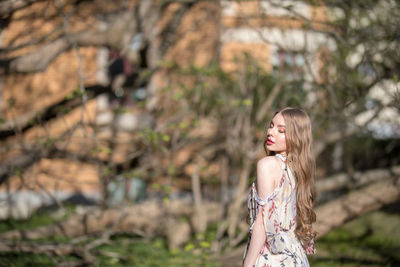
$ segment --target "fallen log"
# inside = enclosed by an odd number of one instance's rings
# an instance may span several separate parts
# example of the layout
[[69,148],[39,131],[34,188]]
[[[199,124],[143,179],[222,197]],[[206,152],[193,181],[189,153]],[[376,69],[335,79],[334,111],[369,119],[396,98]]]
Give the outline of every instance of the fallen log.
[[25,253],[44,254],[50,253],[58,256],[70,254],[83,254],[83,250],[74,246],[71,244],[35,244],[31,242],[18,242],[18,243],[10,241],[0,242],[0,252],[21,252]]
[[321,179],[316,182],[316,190],[321,196],[324,192],[336,190],[344,188],[353,189],[366,185],[370,183],[375,182],[386,179],[395,175],[400,175],[400,166],[394,166],[389,168],[368,170],[363,172],[356,172],[352,175],[345,173],[340,173]]
[[390,204],[400,199],[400,176],[398,175],[395,177],[389,178],[372,184],[350,193],[344,196],[329,202],[316,208],[317,221],[314,227],[320,237],[350,220],[374,210],[381,208],[382,206]]
[[[168,202],[149,201],[139,204],[103,210],[97,208],[83,215],[76,215],[72,216],[66,220],[53,225],[40,227],[29,230],[13,230],[0,235],[0,240],[13,240],[28,239],[32,240],[54,236],[64,236],[70,238],[86,235],[100,234],[106,230],[112,231],[114,233],[130,233],[139,235],[148,238],[158,235],[167,237],[171,248],[177,247],[189,241],[192,229],[194,229],[195,221],[195,212],[193,203],[189,200],[172,200]],[[219,211],[219,203],[203,202],[202,206],[207,216],[207,223],[217,222]],[[188,218],[183,221],[182,218]]]

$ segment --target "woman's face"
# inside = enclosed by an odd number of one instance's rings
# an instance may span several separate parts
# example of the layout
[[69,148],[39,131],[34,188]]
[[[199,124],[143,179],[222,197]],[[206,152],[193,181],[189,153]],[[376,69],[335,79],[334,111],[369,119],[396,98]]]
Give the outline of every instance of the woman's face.
[[277,113],[272,120],[267,131],[267,148],[269,151],[273,151],[280,154],[286,154],[286,136],[285,132],[286,132],[284,119],[281,113]]

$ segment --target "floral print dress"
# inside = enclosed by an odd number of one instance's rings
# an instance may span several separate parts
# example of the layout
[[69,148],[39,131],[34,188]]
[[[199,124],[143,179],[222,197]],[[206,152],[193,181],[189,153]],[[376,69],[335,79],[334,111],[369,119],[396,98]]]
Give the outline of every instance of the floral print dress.
[[[254,266],[258,267],[271,266],[309,266],[305,250],[296,235],[294,231],[296,227],[296,199],[295,180],[290,170],[286,164],[286,158],[280,154],[276,154],[282,163],[282,168],[283,174],[278,184],[271,194],[266,199],[261,199],[257,193],[254,181],[248,199],[248,206],[250,221],[250,234],[244,256],[245,258],[250,243],[253,226],[259,209],[262,208],[263,223],[266,230],[266,240],[262,248]],[[307,254],[313,254],[315,251],[313,244],[307,250]]]

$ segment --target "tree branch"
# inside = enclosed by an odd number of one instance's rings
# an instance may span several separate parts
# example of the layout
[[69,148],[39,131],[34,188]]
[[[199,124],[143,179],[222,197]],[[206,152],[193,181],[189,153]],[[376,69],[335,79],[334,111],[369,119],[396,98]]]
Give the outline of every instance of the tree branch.
[[137,30],[137,26],[131,10],[121,12],[118,16],[113,15],[113,21],[110,22],[105,29],[83,31],[78,33],[67,35],[62,35],[53,41],[43,45],[33,52],[16,57],[0,59],[0,74],[21,73],[28,73],[44,71],[53,60],[62,53],[72,48],[72,45],[75,44],[80,47],[89,46],[107,46],[122,50],[129,44],[131,37],[135,35]]
[[392,166],[394,167],[383,169],[375,169],[362,172],[356,172],[352,175],[347,174],[343,173],[336,174],[331,176],[317,181],[316,184],[316,189],[319,200],[320,199],[324,198],[326,192],[342,189],[344,188],[349,189],[354,189],[373,183],[378,182],[391,177],[394,175],[400,176],[400,166]]
[[[31,124],[33,120],[37,120],[41,122],[46,122],[56,117],[59,113],[57,110],[61,107],[67,107],[69,111],[79,107],[80,105],[79,99],[74,98],[69,100],[65,99],[49,107],[45,107],[41,110],[37,111],[30,111],[21,115],[17,117],[6,121],[0,124],[0,138],[5,138],[14,135],[17,128],[23,131],[30,128]],[[88,94],[89,92],[89,99],[93,99],[100,94],[107,92],[111,88],[95,85],[85,88]],[[67,110],[64,114],[68,113]]]
[[14,13],[14,12],[29,6],[36,2],[44,1],[42,0],[4,0],[0,2],[0,17],[13,15],[11,14]]

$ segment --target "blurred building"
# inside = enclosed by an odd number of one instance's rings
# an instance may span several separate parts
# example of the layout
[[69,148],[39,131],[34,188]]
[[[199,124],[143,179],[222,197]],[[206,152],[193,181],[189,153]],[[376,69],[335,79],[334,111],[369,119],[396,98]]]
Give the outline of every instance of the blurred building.
[[333,48],[334,44],[326,34],[317,32],[320,30],[326,30],[329,16],[325,6],[311,4],[305,1],[221,1],[222,10],[221,27],[221,64],[227,71],[237,68],[238,57],[241,57],[245,53],[257,60],[265,69],[276,72],[281,71],[286,64],[298,71],[289,75],[306,75],[307,79],[312,79],[319,76],[319,68],[324,63],[320,61],[319,54],[328,48]]
[[[122,165],[134,149],[135,136],[131,133],[151,126],[154,119],[138,103],[147,97],[147,109],[153,109],[159,101],[153,92],[165,85],[169,74],[163,69],[154,72],[150,79],[145,82],[135,82],[144,68],[156,68],[162,62],[171,62],[182,67],[193,65],[203,66],[215,60],[219,61],[224,71],[233,72],[243,67],[241,57],[251,57],[267,71],[278,73],[283,72],[289,80],[304,76],[308,80],[323,79],[319,70],[324,64],[322,55],[334,47],[334,43],[325,35],[317,31],[325,28],[330,15],[324,5],[314,5],[309,1],[223,1],[219,4],[215,2],[200,1],[185,9],[180,2],[167,5],[162,17],[158,18],[154,31],[158,34],[155,42],[144,50],[141,32],[131,40],[129,51],[116,51],[106,48],[88,47],[79,49],[80,60],[74,49],[60,55],[42,72],[27,74],[14,74],[1,76],[1,116],[3,123],[0,130],[2,134],[1,144],[3,151],[0,157],[1,164],[12,166],[12,162],[23,160],[26,151],[36,150],[40,152],[57,141],[57,150],[69,153],[71,157],[57,157],[57,153],[36,161],[24,173],[15,167],[0,186],[0,219],[8,216],[23,217],[29,216],[39,205],[52,203],[55,198],[62,200],[76,194],[82,194],[95,201],[99,200],[104,189],[101,182],[106,176],[98,163],[84,159],[91,150],[96,159]],[[38,36],[46,35],[60,23],[61,18],[48,19],[35,15],[45,10],[49,15],[56,11],[46,3],[38,3],[15,13],[9,25],[1,34],[1,46],[5,48],[22,44]],[[91,12],[91,3],[85,3],[77,11],[69,29],[73,31],[91,25],[100,27]],[[84,86],[89,94],[102,87],[107,92],[88,99],[84,106],[80,104],[81,92],[79,72],[83,73]],[[197,148],[188,148],[189,152],[181,152],[176,159],[184,162]],[[27,48],[9,56],[35,49],[35,45]],[[116,110],[117,102],[125,106],[124,110]],[[285,66],[290,66],[293,71],[285,73]],[[205,123],[204,133],[211,128]],[[135,8],[136,1],[132,1],[131,8]]]

